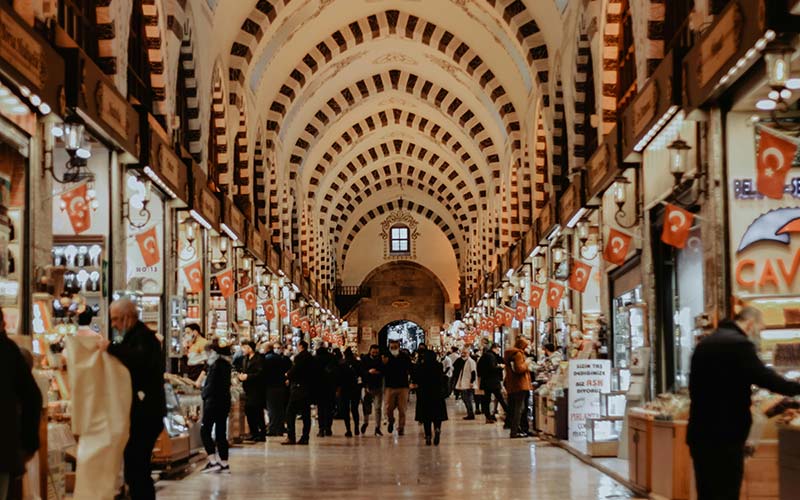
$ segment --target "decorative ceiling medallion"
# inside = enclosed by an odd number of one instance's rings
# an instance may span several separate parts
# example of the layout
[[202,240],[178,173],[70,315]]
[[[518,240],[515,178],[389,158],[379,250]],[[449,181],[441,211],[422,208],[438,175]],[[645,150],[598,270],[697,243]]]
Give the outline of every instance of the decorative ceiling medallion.
[[400,299],[402,300],[397,300],[392,302],[392,307],[399,309],[408,309],[411,305],[411,304],[408,300]]
[[[411,213],[399,208],[391,213],[381,222],[381,238],[385,241],[384,248],[384,258],[388,260],[404,260],[416,258],[416,247],[413,242],[421,235],[417,229],[418,222]],[[391,228],[396,226],[404,226],[408,228],[409,236],[409,251],[402,253],[393,253],[390,251],[391,243]]]
[[402,53],[389,53],[381,56],[374,60],[372,64],[382,64],[397,63],[413,65],[417,65],[417,61],[410,57]]

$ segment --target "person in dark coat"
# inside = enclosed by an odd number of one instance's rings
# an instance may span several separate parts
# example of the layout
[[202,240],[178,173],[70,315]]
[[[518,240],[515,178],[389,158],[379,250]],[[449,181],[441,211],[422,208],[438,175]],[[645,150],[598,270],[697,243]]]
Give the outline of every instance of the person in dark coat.
[[373,343],[370,347],[369,353],[361,357],[362,375],[362,380],[364,384],[364,398],[362,407],[364,419],[361,429],[361,434],[365,433],[369,424],[369,417],[374,406],[375,412],[375,436],[382,436],[381,427],[383,404],[384,382],[383,370],[384,366],[381,359],[379,346]]
[[383,369],[385,385],[384,397],[385,411],[388,422],[388,432],[393,433],[395,423],[394,410],[398,409],[398,435],[403,437],[406,418],[406,410],[409,397],[409,383],[412,366],[410,355],[401,351],[399,340],[389,340],[389,355],[382,358],[384,365]]
[[477,365],[478,376],[480,380],[480,388],[484,393],[484,403],[483,408],[487,423],[495,423],[496,419],[491,410],[491,398],[493,395],[498,403],[503,409],[505,414],[509,415],[509,409],[502,394],[502,382],[504,365],[501,361],[499,344],[495,343],[480,358]]
[[3,434],[0,447],[0,499],[5,499],[12,480],[24,474],[25,464],[39,448],[39,428],[42,406],[42,396],[21,351],[5,332],[2,310],[0,310],[0,430]]
[[209,461],[201,471],[205,473],[212,472],[230,473],[230,468],[228,463],[229,445],[227,439],[227,421],[231,408],[231,390],[232,356],[230,346],[222,345],[217,339],[206,347],[209,352],[207,372],[202,387],[203,412],[201,424],[201,437]]
[[431,441],[438,446],[441,438],[441,424],[448,419],[445,399],[449,391],[448,382],[443,366],[437,359],[435,352],[427,350],[420,353],[420,358],[413,375],[413,382],[416,386],[417,398],[415,420],[423,424],[426,445],[431,445]]
[[513,348],[506,350],[504,357],[505,371],[504,383],[509,397],[509,412],[506,418],[510,423],[510,438],[522,438],[527,437],[527,402],[531,387],[529,364],[524,352],[528,345],[528,341],[522,337],[518,337]]
[[151,459],[154,446],[163,429],[163,419],[166,414],[166,399],[164,389],[164,376],[165,358],[162,351],[162,346],[155,333],[139,320],[136,305],[128,299],[121,299],[112,303],[110,309],[111,326],[124,336],[119,343],[110,344],[104,339],[100,339],[100,347],[117,358],[128,368],[131,377],[132,389],[131,421],[129,439],[124,452],[124,476],[130,490],[131,497],[136,500],[149,500],[155,498],[155,489],[151,474]]
[[332,426],[334,418],[336,397],[338,363],[333,354],[329,351],[327,347],[322,346],[318,348],[314,357],[314,370],[316,374],[314,383],[315,395],[318,413],[318,427],[319,425],[318,437],[332,436]]
[[361,400],[361,368],[360,363],[349,346],[344,352],[344,356],[339,365],[338,386],[339,398],[341,406],[341,411],[344,418],[346,430],[345,438],[354,436],[351,429],[351,414],[355,428],[355,435],[360,435],[359,420],[359,404]]
[[[287,440],[281,444],[288,445],[299,444],[308,445],[311,425],[310,409],[311,395],[311,390],[315,375],[314,359],[308,350],[308,343],[301,340],[298,345],[298,353],[294,356],[293,365],[287,375],[290,390],[288,406],[286,412]],[[296,417],[299,413],[302,417],[303,423],[302,436],[300,440],[296,440],[295,427]]]
[[289,392],[286,375],[292,367],[292,362],[289,357],[284,355],[282,345],[277,342],[273,345],[268,345],[266,354],[264,358],[264,377],[266,389],[266,404],[269,421],[268,436],[282,436],[285,432],[285,413]]
[[266,405],[266,388],[264,370],[264,357],[255,350],[255,342],[250,340],[242,343],[242,350],[244,355],[243,366],[243,372],[238,375],[239,380],[242,381],[246,398],[245,411],[250,431],[250,440],[263,443],[266,439],[266,425],[264,417],[264,412]]
[[751,339],[757,338],[763,327],[762,313],[754,307],[744,307],[732,321],[723,321],[717,330],[698,344],[692,356],[689,386],[691,402],[687,438],[693,460],[699,500],[722,499],[738,500],[743,476],[746,443],[751,424],[751,400],[752,386],[756,385],[776,393],[787,395],[800,395],[800,384],[785,379],[763,364]]

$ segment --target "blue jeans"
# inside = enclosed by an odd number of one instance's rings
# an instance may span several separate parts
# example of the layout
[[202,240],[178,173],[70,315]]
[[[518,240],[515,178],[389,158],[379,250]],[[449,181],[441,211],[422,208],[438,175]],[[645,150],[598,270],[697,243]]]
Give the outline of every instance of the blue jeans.
[[474,410],[473,406],[474,398],[474,389],[467,389],[461,391],[462,399],[466,408],[468,417],[474,417]]

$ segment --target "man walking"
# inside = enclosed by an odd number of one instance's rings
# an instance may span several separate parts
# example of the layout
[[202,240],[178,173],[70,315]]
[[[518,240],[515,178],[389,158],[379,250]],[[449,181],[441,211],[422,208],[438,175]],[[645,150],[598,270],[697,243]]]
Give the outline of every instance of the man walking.
[[318,437],[332,436],[332,426],[334,418],[336,399],[337,377],[338,366],[336,357],[331,353],[327,347],[323,345],[317,348],[316,354],[313,358],[315,375],[314,386],[316,393],[316,398],[318,418]]
[[763,327],[762,313],[757,309],[745,306],[732,321],[722,321],[717,331],[704,339],[697,345],[691,360],[690,385],[691,404],[687,438],[694,464],[698,500],[739,500],[744,467],[745,447],[751,424],[751,395],[753,384],[783,395],[800,395],[800,384],[786,380],[764,365],[759,358],[753,340],[757,339]]
[[385,392],[384,396],[385,404],[385,412],[388,419],[388,432],[393,433],[395,420],[394,413],[398,409],[398,435],[403,437],[406,419],[406,412],[409,395],[409,380],[411,368],[411,361],[408,355],[400,352],[400,342],[392,339],[389,343],[389,356],[385,356],[383,360],[384,364]]
[[474,420],[475,418],[473,405],[474,401],[474,391],[477,375],[476,366],[476,362],[470,357],[468,349],[462,349],[461,357],[454,363],[454,373],[456,378],[455,387],[460,393],[468,415],[463,420]]
[[478,362],[477,369],[481,388],[484,392],[484,397],[483,408],[486,419],[486,423],[495,423],[496,419],[494,414],[491,410],[491,397],[494,396],[498,404],[502,407],[507,419],[509,418],[509,409],[505,401],[501,390],[502,376],[504,366],[500,361],[500,348],[499,344],[495,343],[484,354]]
[[135,500],[146,500],[155,499],[155,489],[151,474],[151,459],[154,446],[163,428],[163,418],[166,414],[166,402],[164,390],[164,358],[162,354],[162,347],[154,332],[138,319],[138,312],[135,304],[130,299],[121,299],[112,303],[110,307],[111,326],[124,336],[119,343],[109,344],[107,340],[102,340],[100,346],[116,357],[128,368],[131,378],[133,396],[130,416],[131,422],[129,439],[124,452],[124,476],[130,490],[130,496]]
[[243,372],[238,375],[239,380],[242,381],[246,398],[245,411],[250,432],[250,440],[263,443],[266,439],[266,426],[264,418],[264,411],[266,404],[266,388],[264,376],[264,358],[256,350],[256,344],[251,339],[242,343],[242,348],[244,356],[243,367]]
[[277,342],[272,345],[268,345],[264,361],[264,379],[266,390],[266,403],[269,422],[267,436],[282,436],[285,432],[285,415],[289,390],[286,375],[292,367],[292,362],[289,357],[283,354],[282,345]]
[[364,422],[361,427],[361,433],[365,434],[369,424],[369,417],[374,406],[375,412],[375,436],[382,436],[381,428],[382,420],[382,414],[384,399],[384,378],[383,371],[384,367],[380,357],[378,344],[371,345],[367,355],[362,356],[362,380],[364,384],[365,391],[363,405],[363,410]]
[[[293,365],[287,375],[290,390],[288,407],[286,413],[287,439],[282,445],[293,445],[297,444],[308,445],[311,425],[310,410],[310,391],[314,373],[313,358],[309,351],[307,342],[301,340],[298,345],[298,353],[294,356]],[[296,441],[295,424],[297,414],[301,415],[303,423],[302,435],[300,440]]]

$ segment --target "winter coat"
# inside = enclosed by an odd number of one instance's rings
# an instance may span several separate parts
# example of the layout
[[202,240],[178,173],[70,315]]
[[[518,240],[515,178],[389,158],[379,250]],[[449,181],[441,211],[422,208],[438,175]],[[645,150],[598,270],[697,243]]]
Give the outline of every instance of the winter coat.
[[247,379],[242,383],[246,396],[246,403],[248,407],[264,407],[266,404],[266,384],[264,368],[265,361],[263,356],[256,352],[251,358],[245,357],[243,364],[243,372],[247,375]]
[[411,369],[412,367],[410,357],[403,353],[399,353],[397,357],[390,355],[388,361],[384,366],[385,384],[386,388],[408,388]]
[[290,386],[290,397],[293,401],[306,400],[311,397],[311,390],[315,374],[314,359],[310,352],[306,350],[295,355],[291,369],[288,372],[288,378]]
[[419,422],[431,422],[448,420],[446,404],[445,400],[448,392],[448,383],[442,364],[434,359],[427,359],[418,365],[414,375],[414,382],[417,386],[416,393],[416,403],[415,420]]
[[338,361],[332,354],[325,350],[318,350],[316,356],[313,357],[314,376],[315,378],[312,387],[317,401],[325,401],[334,399],[336,396],[336,392],[338,372]]
[[487,350],[479,360],[477,366],[477,370],[480,383],[480,388],[485,391],[500,389],[503,376],[503,370],[500,366],[499,356],[490,350]]
[[691,401],[687,438],[688,445],[726,445],[745,444],[751,424],[751,385],[757,385],[773,392],[790,396],[800,394],[800,384],[788,381],[763,364],[757,354],[755,346],[734,322],[724,320],[716,332],[702,340],[697,346],[692,357],[689,386]]
[[109,345],[108,353],[116,357],[128,368],[131,377],[133,401],[131,411],[131,421],[154,423],[161,422],[166,413],[166,399],[164,389],[164,372],[165,364],[161,344],[153,331],[139,320],[125,335],[121,342]]
[[505,377],[504,384],[507,392],[510,394],[518,392],[531,390],[531,382],[527,359],[522,349],[512,348],[507,350],[504,355],[505,371]]
[[0,473],[10,473],[12,477],[20,476],[24,471],[25,459],[39,448],[39,428],[42,406],[42,395],[17,345],[4,333],[0,333],[0,432],[4,433],[0,441]]
[[339,365],[338,385],[341,391],[341,397],[351,400],[359,400],[361,395],[361,386],[359,382],[359,378],[361,374],[361,365],[359,361],[355,359],[349,360],[343,358]]
[[209,362],[206,375],[201,392],[205,412],[212,411],[226,412],[231,410],[231,383],[232,359],[227,356],[220,356],[213,362]]
[[[381,389],[383,385],[383,374],[384,366],[379,355],[373,359],[369,354],[367,354],[361,357],[362,379],[366,388],[373,389]],[[374,374],[370,374],[369,369],[375,369],[380,373]]]
[[469,357],[465,359],[461,357],[460,369],[458,370],[458,374],[455,385],[455,390],[467,390],[474,389],[477,376],[476,363],[472,358]]
[[264,358],[263,368],[264,370],[264,380],[265,386],[269,388],[286,387],[286,374],[292,367],[292,362],[290,358],[286,356],[277,354],[274,352],[268,352]]

